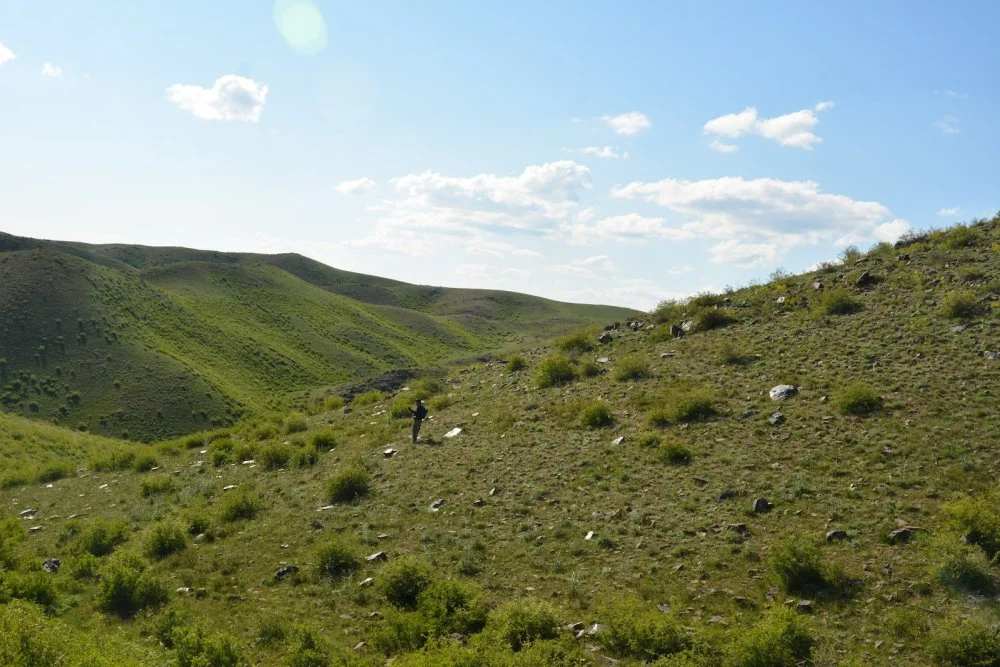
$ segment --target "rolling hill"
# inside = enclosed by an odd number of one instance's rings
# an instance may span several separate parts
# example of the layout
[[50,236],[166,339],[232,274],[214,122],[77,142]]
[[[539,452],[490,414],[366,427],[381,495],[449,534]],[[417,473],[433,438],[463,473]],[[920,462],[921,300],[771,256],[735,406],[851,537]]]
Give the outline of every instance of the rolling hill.
[[170,248],[54,242],[0,235],[0,408],[76,428],[133,439],[150,440],[231,423],[245,414],[279,405],[290,392],[362,379],[393,369],[430,367],[452,358],[475,356],[502,344],[526,344],[574,327],[627,317],[632,311],[610,307],[568,304],[508,292],[425,287],[340,271],[297,255],[270,256]]
[[[1000,663],[1000,507],[997,392],[1000,380],[1000,216],[984,221],[855,252],[816,271],[662,307],[653,315],[656,327],[613,332],[605,342],[575,334],[499,360],[448,367],[393,394],[357,395],[348,407],[314,404],[308,413],[248,417],[239,424],[149,446],[109,439],[0,414],[0,566],[0,662],[85,664],[270,665],[673,665],[729,667],[819,665],[995,665]],[[419,394],[427,397],[431,412],[419,444],[410,445],[405,407]]]

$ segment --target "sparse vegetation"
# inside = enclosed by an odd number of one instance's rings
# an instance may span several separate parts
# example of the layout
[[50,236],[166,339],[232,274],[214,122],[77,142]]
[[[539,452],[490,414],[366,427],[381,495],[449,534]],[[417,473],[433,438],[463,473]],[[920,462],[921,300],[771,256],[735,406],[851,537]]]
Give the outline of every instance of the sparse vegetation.
[[576,378],[576,373],[570,360],[562,355],[553,355],[544,359],[539,366],[536,377],[536,382],[540,388],[544,388],[567,384]]
[[370,485],[370,476],[367,470],[360,466],[355,465],[340,470],[330,481],[327,495],[330,502],[337,503],[351,502],[368,494]]
[[317,552],[316,561],[319,574],[324,577],[334,578],[343,576],[352,573],[360,567],[360,560],[356,554],[339,539],[331,538],[321,544]]
[[593,429],[611,427],[614,423],[614,418],[608,405],[602,402],[594,402],[584,408],[581,414],[581,422],[586,428]]
[[854,416],[865,416],[873,414],[882,408],[883,399],[875,390],[863,383],[854,383],[845,387],[838,392],[835,399],[836,406],[842,414]]
[[623,382],[643,379],[649,377],[651,373],[648,360],[638,355],[633,355],[621,359],[614,367],[613,377],[616,381]]
[[948,294],[942,299],[940,309],[941,314],[948,318],[964,320],[973,318],[981,314],[982,308],[975,294],[968,290],[959,290]]
[[841,288],[829,289],[822,295],[818,307],[821,314],[826,315],[848,315],[860,312],[863,308],[863,304],[851,295],[846,289]]
[[509,373],[517,372],[525,369],[527,364],[524,358],[520,355],[514,355],[507,362],[506,368]]
[[222,521],[230,522],[255,519],[263,507],[263,503],[258,493],[242,486],[224,495],[220,504],[220,517]]

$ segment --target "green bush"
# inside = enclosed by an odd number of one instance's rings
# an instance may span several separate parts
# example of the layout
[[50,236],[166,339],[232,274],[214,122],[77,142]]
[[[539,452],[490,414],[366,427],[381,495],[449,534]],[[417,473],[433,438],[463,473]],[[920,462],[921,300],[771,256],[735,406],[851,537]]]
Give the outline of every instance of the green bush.
[[418,399],[425,400],[439,393],[443,390],[443,385],[437,378],[430,376],[425,376],[415,380],[409,384],[410,392],[407,393],[412,401]]
[[983,550],[956,541],[952,542],[949,535],[944,535],[937,539],[936,562],[929,571],[939,582],[950,588],[969,593],[990,596],[994,595],[998,589],[997,577],[991,569],[990,563]]
[[590,404],[581,411],[581,422],[584,427],[591,429],[598,429],[613,426],[614,420],[610,407],[606,403],[598,401]]
[[316,450],[308,449],[301,449],[295,453],[293,460],[294,466],[301,469],[302,468],[312,467],[318,463],[319,456]]
[[154,468],[158,466],[158,462],[156,458],[153,454],[147,452],[138,455],[133,463],[133,467],[136,472],[143,473],[151,471]]
[[151,558],[160,559],[183,550],[187,547],[187,536],[185,528],[179,522],[169,521],[155,524],[146,535],[144,542],[144,553]]
[[943,298],[940,307],[940,312],[946,317],[954,319],[970,319],[975,317],[981,313],[983,309],[976,296],[971,290],[959,290],[948,294]]
[[693,330],[699,332],[707,331],[725,327],[732,323],[732,319],[723,310],[714,308],[706,308],[698,311],[692,319],[694,324]]
[[120,519],[106,519],[102,517],[97,517],[80,533],[74,544],[74,548],[79,552],[84,552],[98,557],[102,557],[110,554],[119,546],[127,540],[129,531],[125,522]]
[[556,340],[555,345],[561,351],[575,356],[593,350],[594,346],[588,331],[579,331],[560,338]]
[[148,565],[139,555],[125,551],[114,554],[100,570],[100,585],[97,599],[98,607],[106,612],[115,614],[123,618],[130,618],[141,610],[157,607],[165,602],[168,596],[166,587],[148,571]]
[[995,667],[1000,664],[1000,636],[996,628],[977,618],[956,617],[933,623],[926,650],[937,664],[965,667],[973,666],[984,667]]
[[423,615],[416,613],[402,613],[392,610],[379,625],[372,637],[372,643],[375,648],[384,653],[391,656],[415,651],[424,646],[432,631]]
[[846,289],[840,288],[836,288],[825,292],[819,301],[818,306],[819,312],[824,315],[847,315],[859,312],[863,309],[862,303],[854,298]]
[[643,448],[655,448],[659,446],[661,442],[661,438],[658,434],[650,432],[641,433],[636,436],[636,441],[637,445]]
[[222,499],[220,506],[220,518],[226,522],[232,522],[240,520],[251,520],[255,518],[264,506],[259,494],[252,490],[242,487],[228,492]]
[[36,571],[24,573],[18,572],[6,572],[0,579],[0,600],[3,599],[3,588],[6,588],[11,598],[24,600],[38,605],[45,609],[46,613],[52,614],[57,612],[59,599],[51,574]]
[[488,630],[496,637],[497,641],[515,651],[519,651],[528,644],[541,640],[555,639],[559,634],[560,626],[557,614],[550,604],[541,600],[528,598],[511,600],[500,606],[489,615]]
[[344,503],[353,501],[368,494],[370,485],[370,475],[366,469],[358,465],[354,465],[342,469],[331,479],[328,488],[328,500],[333,503]]
[[453,399],[446,395],[439,395],[431,399],[427,404],[429,411],[436,412],[443,410],[449,407],[453,404]]
[[754,627],[748,630],[734,633],[731,643],[726,647],[724,664],[728,667],[795,667],[806,662],[810,659],[814,641],[805,625],[804,621],[791,610],[783,608],[776,608],[771,611]]
[[243,662],[242,652],[235,637],[225,633],[206,633],[200,628],[177,632],[175,639],[176,657],[178,667],[236,667]]
[[120,471],[128,468],[132,466],[136,457],[136,452],[131,449],[118,449],[98,456],[92,457],[89,462],[89,467],[95,472],[107,472]]
[[946,527],[959,534],[966,543],[977,546],[984,550],[988,559],[994,560],[1000,551],[1000,493],[995,491],[975,496],[969,496],[943,506],[941,511],[944,518]]
[[17,519],[9,517],[0,520],[0,572],[6,569],[16,569],[18,561],[17,552],[18,546],[23,539],[26,533],[25,529]]
[[287,434],[291,434],[303,432],[307,430],[308,426],[306,418],[302,413],[291,413],[285,420],[284,425],[284,432]]
[[175,484],[172,477],[165,475],[158,476],[142,480],[140,486],[140,491],[144,497],[149,497],[173,492],[175,489]]
[[351,549],[336,538],[330,538],[319,546],[316,555],[317,569],[321,577],[337,578],[352,573],[360,567],[360,559]]
[[609,605],[599,613],[599,618],[607,626],[597,637],[610,653],[622,658],[632,658],[648,662],[664,656],[679,653],[687,648],[690,642],[681,624],[673,614],[665,613],[649,606],[634,598],[629,598]]
[[591,378],[595,377],[601,374],[603,370],[601,366],[594,361],[589,359],[579,362],[577,371],[580,377]]
[[119,639],[111,633],[83,633],[60,621],[46,616],[41,608],[29,602],[17,600],[0,605],[0,664],[12,667],[28,667],[58,665],[85,665],[89,667],[115,667],[136,662],[131,652],[122,651]]
[[403,419],[413,417],[410,411],[413,407],[415,399],[407,395],[402,395],[395,398],[388,408],[390,418],[397,419]]
[[670,394],[666,401],[666,405],[656,408],[649,412],[647,420],[650,426],[662,428],[672,424],[708,420],[717,414],[715,407],[717,399],[714,391],[706,388],[696,388],[694,389],[679,389]]
[[289,652],[287,666],[292,667],[328,667],[332,665],[330,651],[320,636],[310,628],[299,628],[294,635],[292,646]]
[[485,625],[487,617],[487,607],[482,595],[478,589],[454,580],[441,580],[432,583],[417,595],[417,609],[427,621],[433,635],[438,636],[456,633],[467,635],[479,632]]
[[845,387],[838,392],[835,398],[835,404],[841,413],[845,415],[862,416],[870,415],[880,410],[883,404],[883,399],[870,387],[862,383],[855,383]]
[[945,231],[944,242],[947,247],[954,249],[958,249],[976,245],[980,239],[980,235],[975,229],[963,224],[959,224]]
[[614,380],[621,382],[644,379],[651,375],[649,361],[643,357],[638,355],[631,355],[621,359],[614,367],[613,376]]
[[744,350],[733,345],[732,343],[725,341],[719,346],[717,354],[718,363],[721,365],[730,365],[732,366],[748,364],[751,359],[750,355]]
[[272,647],[281,645],[286,641],[288,634],[285,623],[282,617],[276,614],[272,614],[267,616],[260,621],[256,635],[258,643],[265,646]]
[[377,390],[370,391],[359,394],[354,397],[352,403],[358,407],[362,407],[375,404],[385,400],[387,395]]
[[73,467],[68,463],[57,462],[48,464],[37,470],[36,479],[37,483],[50,483],[70,476],[73,472]]
[[291,446],[283,444],[273,443],[264,447],[260,453],[261,464],[265,470],[276,470],[286,467],[293,455],[293,451]]
[[691,453],[685,446],[677,442],[667,442],[660,449],[660,457],[663,462],[673,465],[685,465],[689,463],[691,459]]
[[514,355],[507,363],[506,368],[507,372],[511,373],[523,370],[526,366],[526,360],[520,355]]
[[323,399],[323,405],[325,410],[330,411],[338,411],[343,409],[345,402],[343,398],[339,396],[328,396]]
[[418,597],[434,580],[434,570],[426,561],[412,556],[405,556],[388,564],[382,569],[378,581],[379,589],[389,602],[397,607],[405,609],[413,609],[417,606]]
[[544,388],[563,385],[573,381],[577,377],[571,361],[563,355],[556,354],[545,358],[539,365],[536,375],[536,383],[540,388]]
[[775,546],[772,550],[770,561],[772,569],[784,589],[791,593],[810,594],[830,588],[830,586],[820,550],[813,543],[802,541],[790,540]]
[[316,451],[323,452],[328,451],[336,446],[337,442],[337,438],[333,431],[327,429],[319,431],[311,435],[310,440],[313,447]]

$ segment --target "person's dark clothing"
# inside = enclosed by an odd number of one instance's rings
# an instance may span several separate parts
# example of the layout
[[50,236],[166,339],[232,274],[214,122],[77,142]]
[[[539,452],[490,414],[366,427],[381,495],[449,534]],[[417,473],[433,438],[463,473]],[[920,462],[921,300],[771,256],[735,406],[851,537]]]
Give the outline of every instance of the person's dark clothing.
[[419,400],[416,404],[416,409],[409,408],[409,410],[413,416],[412,438],[412,442],[416,444],[418,437],[423,418],[424,420],[428,413],[427,409]]

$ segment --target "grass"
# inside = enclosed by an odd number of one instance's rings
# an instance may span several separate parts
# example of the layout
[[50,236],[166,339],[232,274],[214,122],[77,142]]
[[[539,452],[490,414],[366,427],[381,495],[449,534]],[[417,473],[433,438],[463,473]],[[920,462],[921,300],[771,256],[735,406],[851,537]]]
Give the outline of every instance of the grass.
[[844,288],[835,288],[824,292],[818,303],[818,309],[821,314],[826,315],[834,315],[838,316],[855,314],[863,309],[863,304],[855,298]]
[[975,293],[969,290],[958,290],[945,295],[941,301],[940,310],[941,314],[948,318],[962,320],[966,320],[974,318],[982,313],[983,309]]
[[598,429],[613,426],[614,422],[614,418],[610,408],[606,403],[599,402],[595,402],[585,407],[581,412],[580,421],[584,427],[590,429]]
[[573,381],[576,377],[576,372],[570,359],[560,354],[556,354],[545,358],[539,365],[536,375],[536,383],[540,388],[544,388],[563,385]]
[[872,388],[865,383],[855,382],[839,390],[835,398],[835,403],[841,414],[853,416],[867,416],[881,410],[884,402],[881,396]]
[[328,501],[335,503],[345,503],[354,501],[367,495],[370,490],[370,475],[367,470],[360,466],[355,465],[339,470],[329,483],[327,493]]
[[[884,281],[854,296],[865,308],[848,317],[821,317],[801,303],[818,299],[813,273],[736,290],[715,300],[734,320],[725,328],[656,341],[650,332],[623,331],[600,350],[615,363],[632,355],[656,361],[656,376],[618,383],[607,373],[541,389],[534,378],[540,360],[559,352],[551,344],[523,353],[531,372],[509,373],[502,363],[473,361],[436,370],[441,396],[451,398],[424,426],[429,445],[410,446],[407,422],[382,413],[402,391],[349,413],[305,397],[310,406],[283,407],[186,438],[144,446],[0,414],[0,469],[23,480],[0,491],[0,590],[0,656],[65,654],[68,664],[220,664],[235,658],[246,664],[597,664],[606,656],[627,664],[750,665],[835,664],[995,664],[995,561],[998,527],[995,477],[1000,420],[990,388],[1000,380],[1000,367],[981,353],[995,348],[996,328],[987,316],[957,335],[938,308],[971,267],[981,272],[983,296],[1000,277],[993,255],[1000,229],[977,227],[978,242],[952,249],[943,234],[907,246],[908,262],[895,259],[901,250],[883,246],[857,256],[862,264],[822,269],[825,285],[843,284],[847,274],[874,267]],[[357,464],[368,472],[371,492],[358,502],[329,505],[329,484],[340,472]],[[865,420],[842,415],[837,397],[859,381],[886,399],[883,408]],[[143,577],[168,598],[126,603],[124,616],[102,603],[105,580],[137,594]],[[160,525],[181,525],[187,546],[161,558],[146,554],[148,536]],[[243,488],[259,501],[254,519],[225,521],[222,511]],[[581,410],[598,401],[615,416],[614,433],[582,427]],[[331,541],[355,568],[333,576],[320,575],[321,551]],[[261,452],[286,445],[295,455],[282,472],[266,469]],[[682,422],[684,400],[700,394],[714,414]],[[883,536],[902,522],[923,528],[909,543],[890,544]],[[799,395],[777,405],[767,391],[781,382],[803,387]],[[69,465],[68,475],[40,484],[35,473],[51,463]],[[306,431],[286,435],[284,422],[293,409],[306,414]],[[754,361],[748,364],[718,362],[725,342]],[[672,466],[662,453],[676,445],[692,453],[684,466]],[[154,456],[161,470],[139,473],[133,463],[144,453]],[[749,509],[758,496],[775,503],[775,512],[758,514]],[[285,564],[300,567],[299,575],[277,581],[274,572]],[[564,626],[602,627],[578,641]],[[49,556],[63,561],[56,575],[39,570]],[[647,419],[659,410],[667,430],[647,429]],[[146,494],[147,483],[170,479],[168,491]],[[293,461],[304,450],[314,454],[312,464],[299,469]],[[781,427],[767,423],[776,408],[787,416]],[[851,539],[825,541],[833,529],[844,529]],[[456,439],[441,437],[455,425],[464,429]],[[256,464],[242,465],[236,453],[250,453]],[[217,468],[209,460],[215,451],[227,457]],[[111,562],[129,571],[111,576]]]
[[632,355],[622,359],[616,364],[612,375],[614,380],[620,382],[624,382],[644,379],[651,376],[650,365],[648,360],[641,356],[637,355]]

